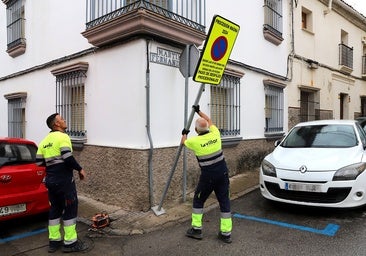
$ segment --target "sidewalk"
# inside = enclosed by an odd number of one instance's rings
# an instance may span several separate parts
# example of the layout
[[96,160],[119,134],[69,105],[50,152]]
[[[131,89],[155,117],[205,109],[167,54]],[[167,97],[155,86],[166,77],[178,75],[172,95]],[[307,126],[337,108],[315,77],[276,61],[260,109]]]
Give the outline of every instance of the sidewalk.
[[[78,221],[82,222],[90,226],[92,223],[91,219],[96,213],[107,212],[109,215],[111,222],[109,227],[103,228],[103,233],[106,233],[110,235],[128,235],[148,233],[174,224],[174,223],[187,221],[191,218],[192,202],[192,195],[187,195],[187,199],[186,202],[177,202],[170,205],[163,202],[162,209],[166,212],[158,216],[151,210],[147,212],[129,212],[124,210],[119,207],[104,204],[89,198],[79,195],[79,214]],[[250,170],[231,178],[230,180],[231,200],[235,199],[249,192],[258,187],[258,169],[254,170]],[[219,206],[213,193],[207,201],[205,205],[205,210]]]

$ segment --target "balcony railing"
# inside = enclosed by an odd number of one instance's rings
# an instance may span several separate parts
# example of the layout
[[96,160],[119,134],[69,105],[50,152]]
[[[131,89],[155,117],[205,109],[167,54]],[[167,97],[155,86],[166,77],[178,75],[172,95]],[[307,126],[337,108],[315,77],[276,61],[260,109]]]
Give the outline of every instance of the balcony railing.
[[184,45],[189,44],[193,44],[200,45],[206,37],[205,32],[205,22],[206,18],[205,5],[205,0],[108,0],[86,0],[86,29],[82,34],[87,38],[90,43],[96,46],[100,46],[138,36],[147,36],[161,39]]
[[282,32],[282,26],[283,28],[282,19],[282,1],[275,1],[265,0],[264,9],[264,17],[263,32],[266,39],[272,42],[277,45],[278,45],[283,41]]
[[113,19],[119,16],[140,8],[147,9],[171,19],[179,22],[201,31],[205,32],[205,22],[206,18],[205,7],[205,1],[195,0],[149,0],[151,1],[143,0],[139,0],[135,1],[131,0],[124,0],[120,1],[114,0],[86,0],[87,13],[86,14],[86,27],[87,29]]
[[341,70],[347,72],[347,73],[351,73],[353,70],[353,48],[341,43],[340,45],[339,43],[339,63]]
[[26,47],[25,30],[25,26],[24,9],[23,2],[19,0],[15,0],[7,2],[7,10],[6,8],[7,16],[7,51],[10,56],[15,57],[20,55],[24,53]]

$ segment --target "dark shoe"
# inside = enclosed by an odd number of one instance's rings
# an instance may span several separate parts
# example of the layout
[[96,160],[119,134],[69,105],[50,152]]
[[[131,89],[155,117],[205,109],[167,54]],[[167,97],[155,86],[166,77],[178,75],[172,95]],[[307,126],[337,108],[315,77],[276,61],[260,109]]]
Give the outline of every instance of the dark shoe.
[[229,235],[223,235],[220,231],[218,234],[218,238],[222,241],[226,243],[232,243],[231,236]]
[[81,241],[79,240],[69,245],[64,245],[63,250],[64,253],[81,252],[84,251],[88,249],[88,246],[84,243]]
[[49,253],[53,253],[57,251],[60,247],[61,248],[63,243],[61,242],[63,241],[49,241],[49,245],[48,250]]
[[203,238],[202,231],[201,229],[199,229],[191,228],[187,230],[186,235],[188,237],[201,240]]

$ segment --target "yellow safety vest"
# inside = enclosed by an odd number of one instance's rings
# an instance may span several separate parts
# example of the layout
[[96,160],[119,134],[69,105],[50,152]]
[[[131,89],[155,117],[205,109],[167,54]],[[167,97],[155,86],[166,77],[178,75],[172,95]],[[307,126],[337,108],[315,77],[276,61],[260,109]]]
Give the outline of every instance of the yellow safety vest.
[[207,133],[203,135],[196,136],[188,138],[187,139],[184,144],[188,148],[194,151],[197,157],[202,156],[210,155],[220,150],[222,145],[220,133],[218,129],[215,125],[211,125],[209,128],[209,133]]

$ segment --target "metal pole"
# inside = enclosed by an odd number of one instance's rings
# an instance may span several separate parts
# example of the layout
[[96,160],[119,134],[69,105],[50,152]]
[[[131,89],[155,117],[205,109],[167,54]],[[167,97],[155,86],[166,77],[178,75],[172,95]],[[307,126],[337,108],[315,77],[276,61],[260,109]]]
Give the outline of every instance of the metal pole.
[[[188,115],[188,85],[190,73],[190,61],[186,61],[186,70],[187,70],[185,78],[185,97],[184,116],[184,124],[186,127]],[[187,173],[187,150],[184,146],[183,151],[183,182],[182,187],[183,185],[182,192],[182,197],[184,203],[186,200],[186,193]],[[189,60],[190,52],[190,45],[186,45],[186,60]]]
[[149,47],[150,41],[146,39],[146,60],[147,64],[146,69],[146,87],[145,85],[146,91],[146,129],[150,146],[149,150],[148,161],[148,170],[149,188],[150,208],[153,204],[154,206],[153,185],[153,165],[152,167],[153,153],[154,147],[151,134],[151,123],[150,116],[151,118],[150,109],[151,111],[150,104],[150,97],[151,99],[150,92],[150,68],[149,51]]
[[[184,145],[180,144],[176,155],[174,163],[171,169],[170,174],[163,193],[160,203],[157,209],[158,212],[160,212],[162,207],[163,202],[165,198],[169,187],[175,170],[179,159],[180,154]],[[200,99],[203,91],[204,91],[205,87],[205,85],[203,82],[201,85],[195,101],[194,104],[194,105],[198,105]],[[190,116],[188,121],[186,124],[185,128],[188,130],[192,122],[195,112],[193,108],[192,108]]]

